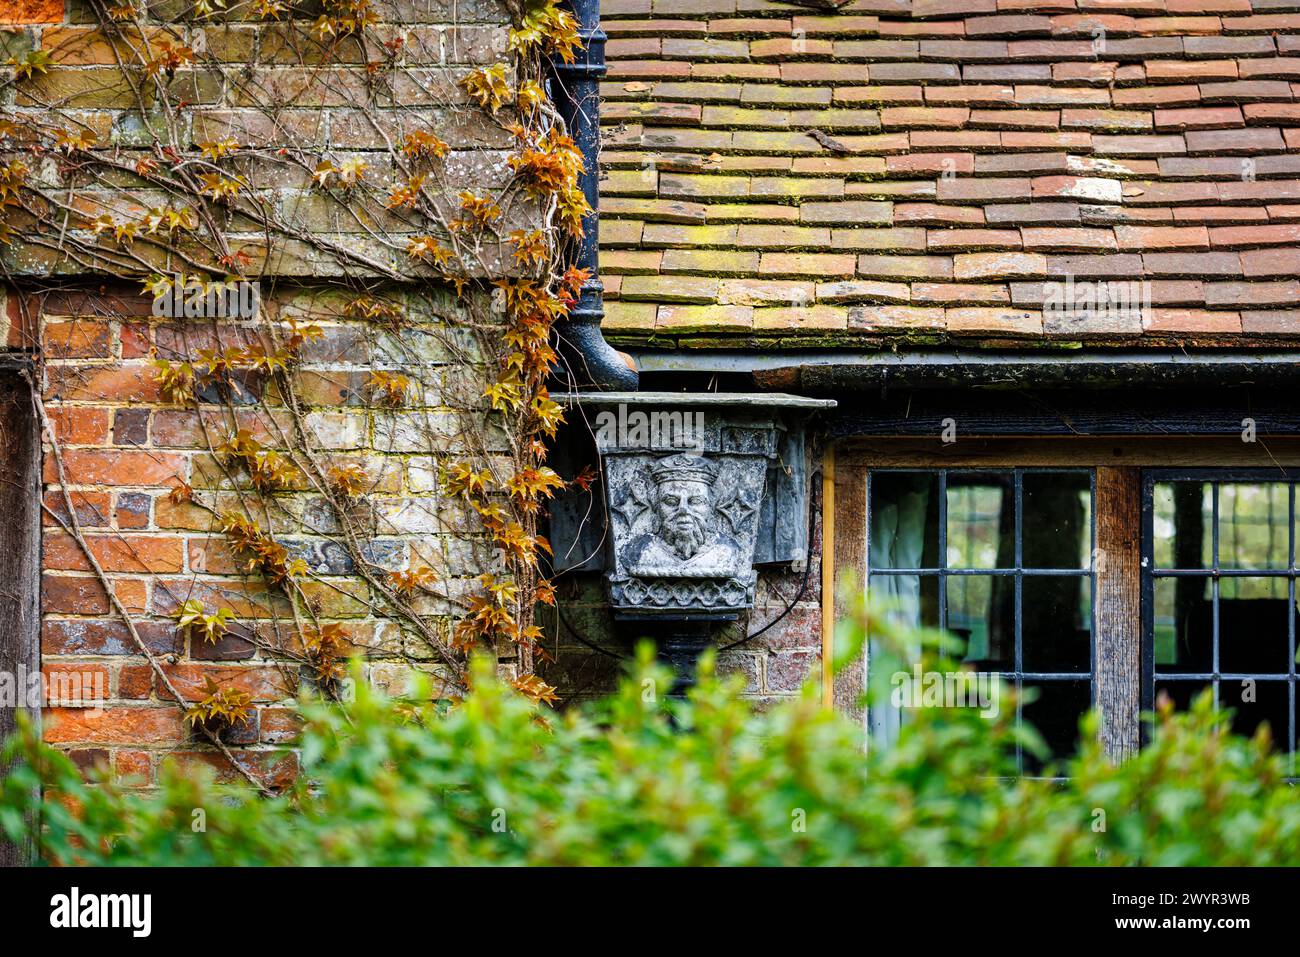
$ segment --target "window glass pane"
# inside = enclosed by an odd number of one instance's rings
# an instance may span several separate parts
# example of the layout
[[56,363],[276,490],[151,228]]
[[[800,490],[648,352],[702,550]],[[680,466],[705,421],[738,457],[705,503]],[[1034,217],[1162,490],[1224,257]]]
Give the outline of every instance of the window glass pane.
[[947,568],[1005,568],[1015,566],[1015,549],[1014,482],[1012,473],[978,474],[953,472],[947,476]]
[[1213,669],[1213,618],[1211,583],[1209,579],[1194,577],[1157,578],[1154,583],[1154,616],[1156,631],[1156,669],[1161,672],[1210,673]]
[[1091,665],[1091,581],[1085,576],[1039,576],[1025,576],[1022,580],[1022,643],[1023,671],[1044,673],[1059,672],[1089,673]]
[[1286,674],[1289,670],[1289,653],[1288,613],[1295,617],[1287,595],[1288,584],[1286,579],[1238,578],[1226,577],[1219,580],[1219,652],[1221,673],[1252,674]]
[[873,472],[870,477],[870,503],[869,564],[871,568],[938,568],[938,518],[939,478],[937,473],[907,472]]
[[[1052,758],[1063,759],[1074,753],[1079,738],[1079,721],[1092,704],[1090,682],[1086,680],[1054,680],[1041,682],[1032,686],[1037,696],[1035,701],[1023,705],[1022,718],[1038,731],[1051,751]],[[1042,769],[1042,763],[1027,752],[1024,757],[1025,772],[1033,773]]]
[[1025,472],[1022,481],[1022,506],[1023,566],[1030,568],[1090,568],[1092,542],[1091,527],[1091,484],[1089,474],[1084,472]]
[[1288,684],[1285,680],[1248,680],[1244,681],[1226,680],[1220,682],[1219,693],[1220,708],[1233,710],[1232,728],[1234,732],[1247,736],[1253,735],[1261,724],[1268,723],[1275,749],[1288,750],[1290,733],[1289,716],[1291,711]]
[[1219,568],[1259,569],[1284,568],[1288,566],[1290,525],[1288,485],[1281,483],[1253,484],[1225,483],[1219,486]]
[[1178,481],[1157,484],[1154,489],[1154,524],[1153,533],[1156,566],[1160,568],[1210,568],[1212,559],[1212,483]]
[[1013,671],[1015,666],[1014,647],[1014,578],[1010,576],[961,575],[946,577],[947,630],[966,642],[966,661],[985,671]]
[[940,627],[939,605],[939,580],[938,576],[890,575],[875,574],[869,578],[869,589],[873,600],[884,603],[890,614],[908,626],[936,628]]
[[1192,702],[1202,693],[1212,688],[1211,683],[1191,680],[1167,680],[1155,682],[1155,696],[1158,704],[1162,695],[1169,697],[1177,710],[1186,710],[1190,709]]

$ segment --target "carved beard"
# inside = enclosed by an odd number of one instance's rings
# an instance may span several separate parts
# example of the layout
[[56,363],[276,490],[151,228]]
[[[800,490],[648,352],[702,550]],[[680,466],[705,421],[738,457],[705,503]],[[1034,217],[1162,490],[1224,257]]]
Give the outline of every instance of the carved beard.
[[706,536],[703,524],[693,516],[689,516],[690,522],[682,527],[666,524],[661,526],[659,534],[662,539],[679,559],[684,561],[694,556],[705,542]]

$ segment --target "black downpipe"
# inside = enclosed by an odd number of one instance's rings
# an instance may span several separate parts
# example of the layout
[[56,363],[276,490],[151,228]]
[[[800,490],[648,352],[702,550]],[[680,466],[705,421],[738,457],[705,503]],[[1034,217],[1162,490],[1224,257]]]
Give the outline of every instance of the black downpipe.
[[600,327],[603,316],[603,287],[599,278],[598,204],[599,200],[599,82],[606,72],[605,55],[606,35],[600,30],[600,0],[569,0],[584,47],[571,65],[557,58],[551,60],[550,92],[553,102],[584,158],[584,170],[579,183],[592,211],[583,219],[583,239],[570,242],[566,251],[575,265],[592,273],[580,292],[580,299],[557,329],[561,361],[572,378],[565,385],[605,391],[636,391],[640,379],[631,359],[605,342]]

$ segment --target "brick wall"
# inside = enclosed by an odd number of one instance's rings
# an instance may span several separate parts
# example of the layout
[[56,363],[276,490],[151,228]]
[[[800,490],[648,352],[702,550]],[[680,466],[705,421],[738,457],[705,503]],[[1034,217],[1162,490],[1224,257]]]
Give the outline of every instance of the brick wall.
[[[238,174],[286,219],[321,242],[269,241],[231,214],[224,237],[248,255],[245,274],[262,282],[263,312],[253,321],[157,318],[138,281],[104,278],[114,246],[74,216],[69,234],[95,253],[78,257],[55,243],[18,242],[1,250],[10,278],[0,330],[8,349],[30,356],[60,451],[45,443],[40,652],[47,680],[61,699],[45,713],[45,736],[84,763],[100,762],[150,783],[163,763],[207,764],[232,777],[230,765],[188,725],[69,530],[64,491],[70,492],[77,522],[115,598],[185,704],[206,696],[208,679],[252,696],[253,718],[221,735],[238,762],[273,786],[295,774],[293,696],[314,677],[302,664],[301,626],[332,627],[366,660],[365,677],[393,693],[403,692],[413,667],[444,678],[432,650],[380,608],[344,546],[337,520],[306,469],[268,504],[250,494],[248,476],[216,453],[220,443],[242,428],[269,446],[292,449],[294,421],[271,379],[251,375],[231,397],[201,387],[197,407],[165,400],[152,361],[259,343],[294,322],[319,325],[324,336],[303,346],[294,377],[308,444],[326,467],[360,466],[367,485],[351,517],[364,532],[366,558],[379,573],[428,566],[440,574],[439,591],[410,601],[432,633],[446,639],[454,604],[490,559],[467,510],[438,491],[440,467],[467,449],[461,430],[480,409],[484,358],[474,337],[456,326],[469,316],[500,316],[487,292],[458,298],[443,284],[380,288],[354,255],[401,256],[412,227],[384,209],[383,194],[396,182],[388,148],[413,128],[432,131],[450,146],[439,175],[448,193],[502,186],[512,139],[455,85],[475,67],[505,59],[508,12],[494,0],[381,0],[368,45],[321,43],[307,23],[260,22],[247,4],[205,19],[154,4],[157,30],[191,45],[207,62],[175,73],[182,149],[230,135],[249,153],[236,158]],[[6,88],[0,111],[18,125],[18,156],[59,186],[78,175],[54,150],[28,150],[25,129],[60,118],[93,135],[97,153],[128,164],[157,153],[115,65],[122,44],[100,32],[79,0],[65,9],[34,3],[0,10],[14,27],[0,35],[4,57],[49,51],[49,68]],[[306,565],[296,609],[236,554],[218,524],[221,512],[243,507]],[[125,218],[159,201],[124,172],[120,181],[79,180],[77,212]],[[320,156],[366,162],[374,190],[340,198],[311,187],[310,163]],[[235,613],[230,633],[214,643],[177,628],[176,610],[190,599]],[[349,315],[346,302],[362,292],[387,295],[407,312],[400,330]],[[376,368],[409,375],[413,386],[400,410],[375,402],[365,382]],[[381,89],[367,86],[369,56],[398,39],[401,58],[386,65]],[[502,230],[539,224],[534,205],[512,203]],[[491,245],[480,252],[477,276],[492,273],[501,257]],[[187,269],[181,257],[156,252],[159,271]],[[283,160],[286,148],[312,157],[306,169]],[[503,670],[510,676],[514,652],[503,649]],[[257,92],[278,91],[270,110]],[[191,253],[213,240],[196,234]],[[192,487],[193,503],[173,494]]]
[[[150,358],[254,337],[248,326],[153,320],[148,300],[98,291],[30,297],[25,304],[39,313],[45,346],[44,401],[57,432],[65,478],[82,532],[111,587],[174,686],[189,703],[205,697],[207,680],[251,694],[255,707],[251,721],[224,734],[239,760],[274,784],[294,773],[295,756],[281,749],[294,737],[294,717],[288,705],[311,672],[280,652],[301,652],[290,608],[280,591],[246,570],[219,526],[219,513],[254,503],[246,476],[225,465],[213,449],[237,426],[271,441],[289,418],[272,393],[262,403],[232,408],[213,402],[189,409],[162,402]],[[386,569],[436,568],[450,580],[475,574],[489,555],[467,535],[471,518],[437,489],[437,470],[457,445],[441,422],[453,416],[437,391],[398,412],[371,408],[360,385],[370,370],[391,360],[395,346],[370,325],[341,316],[327,295],[283,293],[265,306],[272,319],[293,315],[322,324],[326,337],[304,349],[300,375],[312,443],[330,465],[358,464],[368,477],[364,507],[370,559]],[[53,450],[47,445],[44,469],[45,530],[43,549],[41,652],[47,676],[76,676],[95,699],[46,711],[46,736],[86,761],[107,759],[119,770],[151,779],[161,761],[213,763],[230,772],[185,726],[181,712],[143,657],[73,537],[58,522],[68,518]],[[323,625],[335,625],[367,662],[366,676],[390,692],[401,693],[412,667],[439,674],[432,655],[388,617],[375,614],[370,591],[356,575],[325,500],[303,481],[259,514],[264,525],[309,566],[301,586],[305,607]],[[236,613],[231,632],[214,643],[177,628],[177,609],[190,598]],[[421,611],[445,631],[451,608],[430,596]],[[429,386],[449,367],[431,357],[422,380]],[[188,484],[197,503],[174,501],[172,492]],[[418,343],[420,327],[405,328],[403,336]],[[11,317],[24,300],[10,296]]]

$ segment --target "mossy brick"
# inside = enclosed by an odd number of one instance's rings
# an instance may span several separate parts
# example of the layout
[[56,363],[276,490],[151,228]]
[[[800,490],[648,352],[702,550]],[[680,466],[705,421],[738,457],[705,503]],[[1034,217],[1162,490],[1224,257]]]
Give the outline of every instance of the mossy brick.
[[788,129],[791,125],[791,113],[786,110],[772,110],[722,105],[705,105],[702,112],[702,121],[706,126],[717,127],[759,129]]
[[[799,153],[814,154],[822,151],[823,147],[814,137],[805,132],[788,132],[737,130],[732,135],[732,149],[741,152],[772,153]],[[789,160],[784,160],[785,168],[789,168]]]
[[833,102],[839,106],[850,106],[868,104],[879,107],[890,106],[921,106],[924,102],[923,88],[919,86],[880,86],[867,85],[863,86],[836,86],[833,92]]
[[762,106],[792,106],[796,105],[825,107],[831,105],[833,92],[830,88],[819,86],[794,86],[765,83],[745,83],[742,87],[738,87],[738,100],[744,104]]
[[663,253],[656,250],[620,250],[602,251],[601,258],[601,270],[606,275],[615,274],[627,276],[654,274],[659,272]]
[[669,37],[662,40],[662,52],[664,57],[671,59],[704,60],[747,60],[750,54],[748,42],[743,40],[726,40],[711,38],[677,38]]
[[142,32],[138,27],[127,25],[118,26],[119,35],[111,36],[98,27],[70,26],[46,27],[41,34],[41,49],[49,54],[53,63],[79,66],[102,65],[116,67],[119,62],[130,63],[135,61],[135,51],[145,42],[154,43],[170,34],[163,27],[146,27]]
[[831,229],[822,227],[751,224],[741,224],[738,228],[735,245],[744,248],[779,249],[823,249],[831,243]]
[[830,248],[837,250],[868,251],[893,250],[899,252],[924,252],[927,247],[926,230],[918,227],[905,227],[889,229],[855,229],[839,227],[832,229]]
[[44,73],[39,73],[18,82],[15,98],[15,105],[60,108],[128,108],[137,105],[136,95],[128,79],[119,69],[106,67],[75,69],[64,67],[53,67]]
[[657,305],[649,302],[631,302],[630,301],[605,302],[605,315],[602,321],[602,329],[608,332],[616,332],[653,331],[656,325]]
[[[668,101],[689,101],[694,100],[709,103],[741,102],[743,86],[739,83],[706,82],[700,81],[662,81],[654,84],[648,94],[657,100]],[[621,89],[626,85],[611,85]]]
[[651,167],[631,170],[613,170],[603,173],[601,179],[601,190],[612,196],[655,196],[659,188],[659,173]]
[[656,330],[660,332],[684,332],[707,331],[713,332],[734,331],[746,331],[753,327],[753,309],[747,306],[699,305],[684,305],[667,304],[657,307]]
[[644,226],[641,241],[645,247],[688,247],[730,246],[735,244],[738,227],[733,225],[684,226],[671,224],[649,223]]
[[645,221],[665,222],[683,224],[701,224],[705,222],[707,207],[703,204],[657,198],[651,199],[615,197],[602,198],[600,211],[602,216],[612,216],[626,215]]
[[781,332],[821,332],[843,330],[848,327],[848,307],[825,304],[810,304],[805,305],[759,308],[754,309],[754,328],[756,332],[776,331]]
[[732,133],[728,130],[661,129],[652,127],[644,129],[639,135],[638,142],[642,147],[664,150],[674,149],[695,150],[726,150],[730,148]]
[[718,289],[718,301],[723,304],[757,306],[794,305],[811,305],[816,299],[815,284],[810,281],[761,279],[755,278],[722,279]]
[[659,303],[712,303],[718,298],[718,279],[695,276],[644,275],[625,277],[621,287],[620,297],[626,301],[647,301]]
[[755,197],[772,198],[781,197],[793,199],[836,197],[844,195],[845,184],[841,178],[771,177],[756,176],[751,179],[750,194]]
[[612,101],[602,107],[602,118],[608,121],[636,121],[647,126],[656,125],[672,126],[677,125],[694,125],[700,123],[703,109],[699,104],[678,102],[620,101]]
[[[837,177],[844,177],[847,181],[878,176],[886,172],[886,158],[878,156],[854,156],[803,156],[795,157],[791,165],[791,172],[795,174],[822,175]],[[933,195],[934,183],[927,183],[929,191]],[[845,193],[849,189],[846,184]]]
[[818,282],[815,287],[815,296],[818,302],[838,304],[870,302],[884,302],[907,303],[911,297],[910,287],[906,283],[871,280],[852,279],[833,282]]
[[943,308],[888,304],[874,304],[849,307],[849,329],[866,331],[940,331],[944,329],[944,312]]
[[697,273],[722,276],[750,275],[757,272],[760,264],[760,254],[755,252],[732,250],[686,248],[669,248],[663,252],[661,270],[665,273]]
[[953,257],[953,276],[957,279],[975,279],[998,278],[1007,279],[1044,277],[1047,273],[1047,259],[1040,253],[1008,252],[983,252],[958,254]]
[[708,220],[713,223],[730,222],[799,222],[801,206],[766,203],[712,203],[706,207]]
[[808,253],[787,253],[769,252],[762,254],[759,270],[760,275],[779,275],[829,277],[852,277],[856,266],[856,257],[850,254]]

